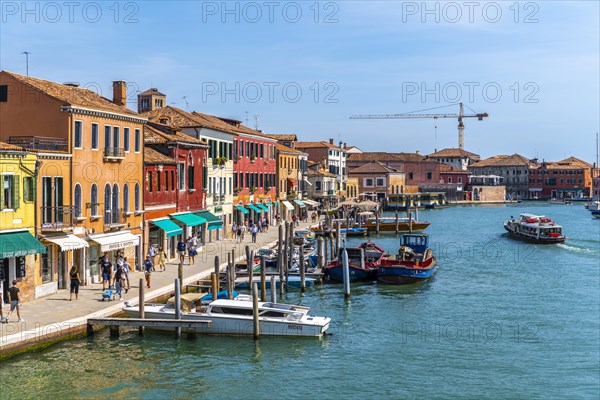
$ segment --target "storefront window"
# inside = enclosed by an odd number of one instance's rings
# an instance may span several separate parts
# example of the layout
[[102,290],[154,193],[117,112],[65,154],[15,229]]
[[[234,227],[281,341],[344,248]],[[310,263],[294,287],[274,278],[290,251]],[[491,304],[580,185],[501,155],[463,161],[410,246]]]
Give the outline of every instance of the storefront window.
[[53,281],[53,267],[52,260],[53,246],[46,246],[47,250],[46,254],[41,255],[41,276],[43,284],[48,283]]

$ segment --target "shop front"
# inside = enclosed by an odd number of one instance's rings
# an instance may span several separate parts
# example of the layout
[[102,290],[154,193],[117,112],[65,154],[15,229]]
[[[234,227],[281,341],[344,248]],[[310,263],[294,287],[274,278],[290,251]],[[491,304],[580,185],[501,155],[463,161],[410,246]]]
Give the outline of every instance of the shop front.
[[281,209],[281,214],[284,221],[292,221],[292,216],[294,212],[294,207],[289,201],[285,200],[280,202],[282,206]]
[[234,207],[238,212],[235,213],[236,217],[236,221],[235,221],[238,226],[244,224],[245,220],[249,218],[249,210],[244,207],[245,206],[238,205]]
[[89,246],[88,242],[72,234],[60,234],[56,235],[48,235],[41,239],[46,246],[47,250],[46,254],[42,258],[42,271],[47,270],[49,265],[53,273],[57,276],[57,280],[44,278],[50,282],[43,282],[41,287],[36,288],[36,297],[40,297],[54,292],[59,289],[67,289],[69,286],[69,270],[75,264],[82,280],[81,284],[84,285],[91,283],[91,276],[89,264],[85,262],[86,258],[86,250]]
[[46,247],[41,243],[28,231],[19,231],[15,232],[0,233],[0,288],[4,301],[8,301],[8,289],[11,285],[13,280],[19,281],[21,290],[23,297],[29,298],[33,298],[35,294],[35,254],[42,254],[46,253]]
[[307,219],[308,218],[306,205],[304,204],[302,200],[296,199],[292,201],[294,201],[296,215],[301,218],[301,220]]
[[[224,227],[224,223],[222,219],[208,211],[203,211],[199,212],[194,213],[200,217],[205,219],[207,222],[206,230],[208,231],[208,242],[212,242],[213,238],[213,231],[215,234],[216,240],[220,240],[220,233]],[[203,237],[203,240],[206,240],[206,237]],[[204,241],[203,244],[207,244]]]
[[206,219],[195,214],[195,213],[191,213],[173,214],[169,216],[180,223],[183,230],[183,240],[186,241],[190,237],[194,236],[199,238],[200,242],[204,243],[202,237],[204,234],[205,230],[202,229],[202,225],[207,223]]
[[247,207],[251,212],[250,215],[250,220],[254,222],[258,222],[262,217],[262,214],[263,210],[256,205],[254,204],[248,204]]
[[149,244],[156,248],[161,248],[165,249],[168,259],[172,259],[176,257],[176,245],[179,236],[183,234],[183,229],[169,218],[162,218],[164,219],[151,220],[149,227]]
[[98,278],[99,274],[99,269],[98,262],[101,256],[105,254],[110,262],[114,265],[119,255],[127,258],[131,266],[139,270],[143,263],[141,248],[141,236],[134,235],[129,231],[121,231],[117,232],[93,235],[89,235],[90,245],[90,271],[95,282]]

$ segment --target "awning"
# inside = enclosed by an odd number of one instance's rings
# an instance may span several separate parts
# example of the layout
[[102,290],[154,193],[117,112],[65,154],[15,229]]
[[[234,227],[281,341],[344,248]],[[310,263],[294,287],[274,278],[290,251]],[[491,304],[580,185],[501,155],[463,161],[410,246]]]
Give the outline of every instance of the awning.
[[206,223],[207,221],[206,219],[196,215],[193,213],[187,213],[183,214],[171,215],[171,217],[185,224],[190,227],[197,226]]
[[306,207],[304,203],[300,200],[299,199],[295,199],[294,202],[302,208],[305,208]]
[[236,209],[240,211],[244,214],[248,214],[249,212],[245,207],[241,206],[237,205],[239,206],[235,206]]
[[303,199],[303,203],[304,203],[309,206],[313,207],[317,207],[320,206],[320,203],[309,199]]
[[285,207],[285,208],[289,210],[293,210],[294,208],[294,206],[288,201],[284,201],[286,200],[282,201],[282,203]]
[[279,205],[277,201],[276,200],[273,204],[277,207]]
[[262,209],[258,208],[256,205],[252,204],[248,204],[247,207],[260,214],[262,211]]
[[43,238],[42,240],[53,243],[59,246],[63,252],[68,251],[89,247],[88,242],[74,235],[70,234],[65,235],[49,236]]
[[90,239],[95,242],[101,245],[101,252],[117,250],[124,248],[136,246],[140,244],[139,237],[134,235],[127,231],[128,232],[121,232],[114,234],[108,234],[90,235]]
[[46,247],[41,243],[30,233],[26,231],[21,232],[16,232],[0,234],[0,258],[6,258],[19,257],[33,254],[46,253]]
[[169,219],[160,219],[162,220],[149,221],[161,229],[166,233],[167,237],[171,237],[176,236],[183,233],[183,229],[171,220]]
[[269,210],[268,206],[263,204],[256,204],[256,206],[260,208],[266,212],[270,211]]
[[207,220],[208,221],[208,225],[207,230],[214,230],[219,229],[223,227],[223,221],[217,216],[208,211],[203,211],[195,213],[195,214]]

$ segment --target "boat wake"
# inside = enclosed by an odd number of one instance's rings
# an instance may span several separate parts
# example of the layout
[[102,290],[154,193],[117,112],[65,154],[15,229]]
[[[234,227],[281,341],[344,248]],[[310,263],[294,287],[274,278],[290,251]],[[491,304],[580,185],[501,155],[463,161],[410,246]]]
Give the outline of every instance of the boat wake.
[[561,248],[572,252],[584,254],[596,255],[600,255],[600,249],[596,249],[588,247],[579,246],[571,244],[561,243],[563,244],[557,244],[557,246]]

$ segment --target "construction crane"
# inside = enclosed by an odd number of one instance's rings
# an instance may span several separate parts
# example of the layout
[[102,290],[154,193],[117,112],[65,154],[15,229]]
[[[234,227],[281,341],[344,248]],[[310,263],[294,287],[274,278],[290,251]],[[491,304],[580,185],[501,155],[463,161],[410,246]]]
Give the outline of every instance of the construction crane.
[[457,105],[453,104],[424,110],[401,114],[365,115],[354,115],[349,118],[352,119],[405,119],[428,118],[438,119],[439,118],[458,118],[458,145],[460,149],[464,149],[464,129],[463,118],[476,118],[480,121],[488,117],[488,113],[477,113],[468,107],[474,114],[464,115],[463,103],[458,103],[459,107],[459,114],[437,114],[429,113],[423,114],[421,112]]

